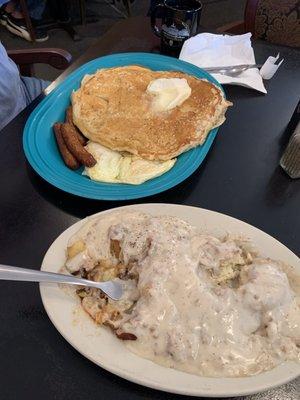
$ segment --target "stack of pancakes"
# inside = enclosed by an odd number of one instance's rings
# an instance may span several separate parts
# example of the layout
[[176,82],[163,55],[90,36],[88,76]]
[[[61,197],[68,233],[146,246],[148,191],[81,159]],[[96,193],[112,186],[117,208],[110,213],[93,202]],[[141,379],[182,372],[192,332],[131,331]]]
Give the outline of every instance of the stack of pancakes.
[[[222,124],[225,119],[224,115],[227,108],[230,104],[225,98],[220,88],[210,82],[176,71],[154,71],[138,66],[127,66],[100,70],[93,75],[86,75],[82,81],[81,87],[72,94],[73,116],[74,123],[87,138],[112,150],[123,152],[127,152],[145,159],[160,161],[169,160],[194,147],[203,144],[210,130]],[[146,91],[150,82],[160,78],[185,78],[191,89],[191,95],[180,105],[168,111],[154,112],[151,103],[153,99],[152,95]]]

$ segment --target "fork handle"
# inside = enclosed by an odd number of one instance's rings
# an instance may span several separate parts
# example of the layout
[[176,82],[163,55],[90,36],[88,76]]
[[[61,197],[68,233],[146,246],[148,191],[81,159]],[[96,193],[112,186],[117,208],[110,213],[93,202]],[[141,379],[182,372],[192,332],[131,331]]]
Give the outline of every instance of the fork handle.
[[97,288],[101,290],[106,294],[113,299],[117,300],[121,297],[122,293],[122,288],[120,284],[115,282],[110,281],[102,282],[95,282],[90,280],[79,278],[69,275],[42,271],[30,269],[11,266],[0,264],[0,280],[26,281],[37,282],[43,282],[60,283],[84,286]]
[[259,64],[240,64],[242,65],[219,67],[203,67],[204,70],[210,72],[229,71],[233,69],[233,68],[238,70],[239,69],[241,70],[255,68],[259,68],[263,65]]
[[62,274],[53,273],[30,269],[11,266],[0,264],[0,280],[26,281],[37,282],[43,282],[66,283],[70,283],[79,285],[83,283],[81,283],[81,279],[74,277]]

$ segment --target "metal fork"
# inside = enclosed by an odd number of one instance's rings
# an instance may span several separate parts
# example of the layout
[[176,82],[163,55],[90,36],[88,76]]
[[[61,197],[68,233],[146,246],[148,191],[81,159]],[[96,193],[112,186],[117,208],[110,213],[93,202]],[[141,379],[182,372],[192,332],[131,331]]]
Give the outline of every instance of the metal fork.
[[111,281],[101,282],[96,282],[85,279],[75,277],[71,275],[67,275],[22,268],[5,265],[0,264],[0,280],[26,281],[37,282],[46,282],[66,284],[76,285],[95,288],[99,289],[103,292],[109,297],[114,300],[118,300],[121,298],[123,290],[122,285],[118,282]]
[[259,68],[263,65],[261,64],[244,64],[240,65],[223,67],[212,67],[202,68],[208,72],[230,75],[235,76],[233,75],[238,75],[243,72],[249,69],[255,68]]

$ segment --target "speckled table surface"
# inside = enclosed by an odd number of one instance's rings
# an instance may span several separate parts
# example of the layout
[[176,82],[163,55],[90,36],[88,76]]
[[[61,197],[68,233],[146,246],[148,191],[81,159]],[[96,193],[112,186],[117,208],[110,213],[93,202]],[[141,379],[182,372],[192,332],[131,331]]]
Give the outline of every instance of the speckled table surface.
[[[299,99],[300,87],[300,55],[298,50],[271,45],[261,42],[253,42],[258,63],[279,51],[286,60],[274,78],[267,83],[269,93],[265,95],[240,87],[225,87],[227,97],[235,103],[229,112],[226,123],[221,127],[216,141],[205,162],[192,176],[175,188],[145,201],[175,203],[197,206],[214,210],[239,218],[267,232],[282,242],[299,255],[300,251],[299,235],[300,229],[300,180],[292,182],[278,166],[279,159],[287,139],[284,131]],[[184,396],[168,394],[142,387],[119,378],[94,365],[83,357],[61,337],[49,320],[43,308],[37,284],[13,282],[0,282],[0,355],[0,398],[4,400],[28,399],[33,400],[125,399],[136,400],[154,399],[183,400]],[[22,149],[22,131],[29,114],[42,98],[41,96],[5,128],[0,134],[1,155],[0,160],[0,245],[1,263],[38,268],[47,249],[53,240],[64,230],[79,219],[96,212],[128,203],[101,202],[78,198],[62,192],[48,184],[36,175],[26,161]],[[84,54],[55,82],[54,87],[72,70],[90,59],[106,54],[125,51],[157,51],[157,39],[151,35],[148,19],[139,18],[119,23]],[[249,400],[300,400],[300,383],[299,379],[267,392],[242,398]]]

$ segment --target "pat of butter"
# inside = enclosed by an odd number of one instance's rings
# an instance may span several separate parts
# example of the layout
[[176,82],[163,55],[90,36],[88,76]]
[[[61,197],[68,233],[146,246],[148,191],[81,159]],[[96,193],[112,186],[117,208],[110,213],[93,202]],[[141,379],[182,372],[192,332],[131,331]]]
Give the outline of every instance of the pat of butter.
[[162,112],[170,110],[176,107],[181,105],[191,94],[191,89],[186,79],[182,78],[160,78],[150,82],[147,88],[147,93],[153,95],[152,107],[154,111]]

